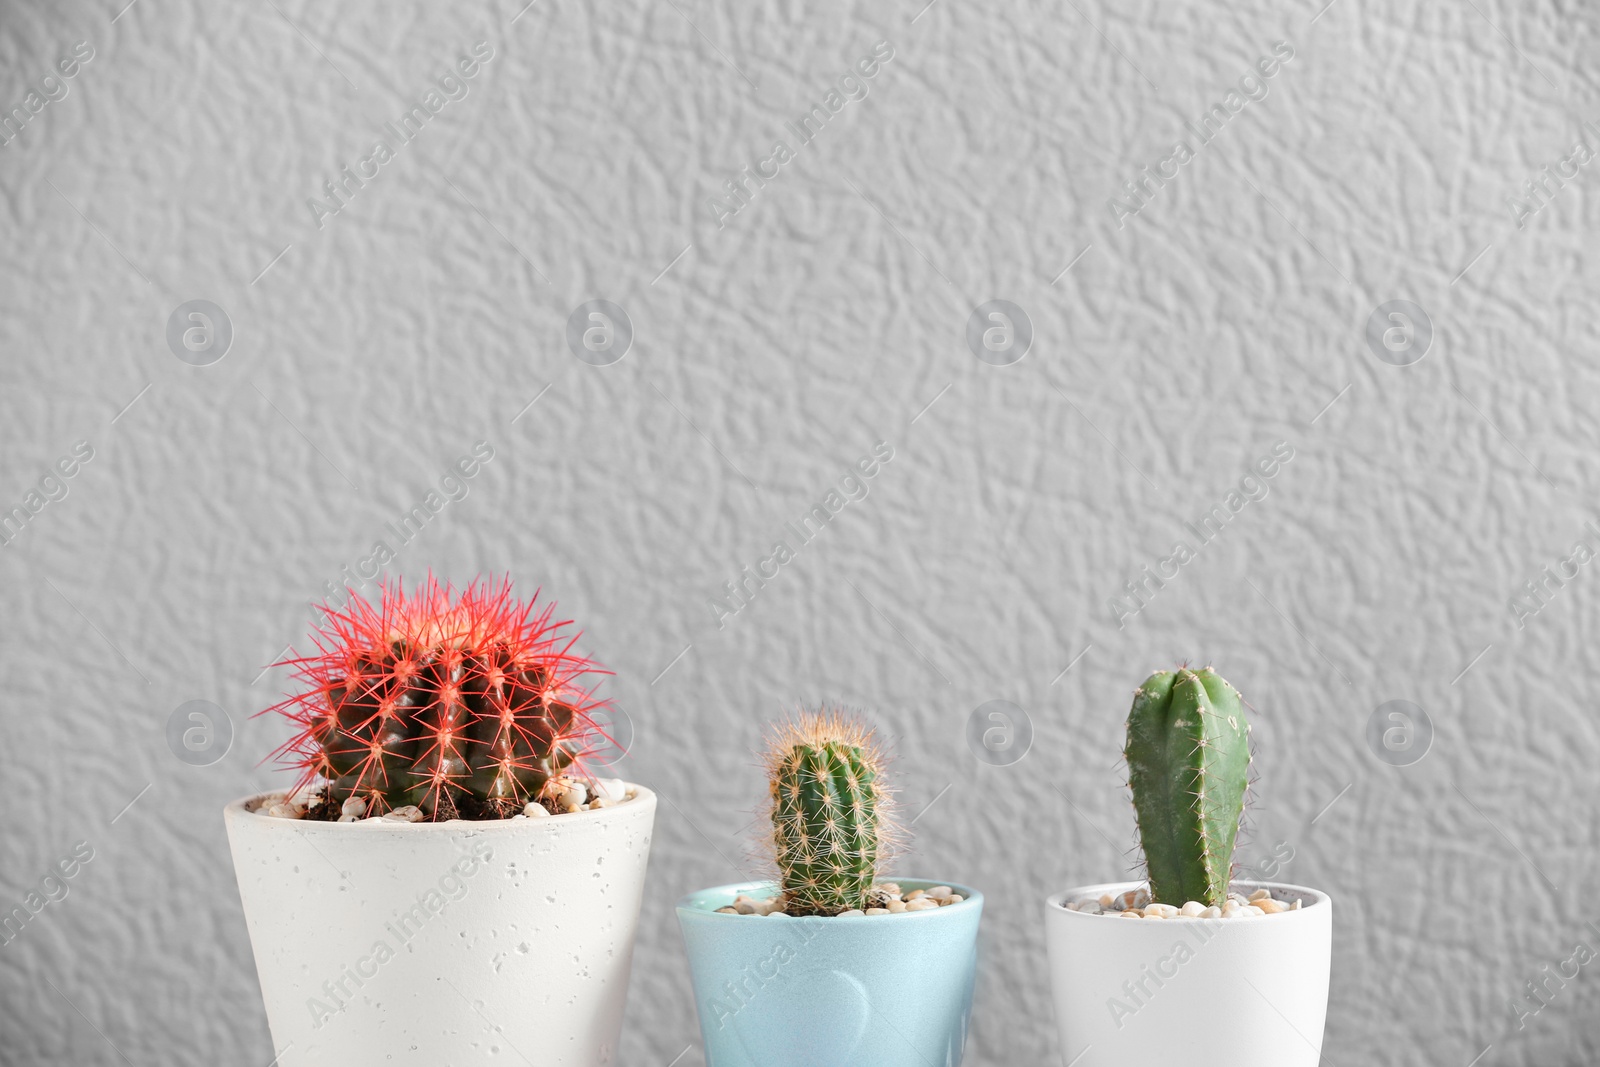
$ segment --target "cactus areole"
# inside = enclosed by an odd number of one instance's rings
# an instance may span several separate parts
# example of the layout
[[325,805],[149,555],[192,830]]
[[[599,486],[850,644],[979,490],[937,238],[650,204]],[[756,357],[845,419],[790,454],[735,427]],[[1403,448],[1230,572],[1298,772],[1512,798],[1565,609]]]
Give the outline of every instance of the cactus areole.
[[265,711],[281,713],[295,725],[296,734],[273,755],[301,773],[296,790],[311,786],[322,799],[306,817],[336,819],[353,797],[367,816],[414,804],[428,820],[506,818],[519,813],[558,775],[587,777],[582,758],[603,735],[592,716],[603,704],[584,683],[588,675],[609,673],[571,650],[577,638],[568,621],[553,621],[554,605],[515,599],[508,580],[477,581],[460,593],[431,579],[408,596],[400,584],[385,585],[377,606],[356,594],[341,608],[324,607],[327,623],[311,635],[318,652],[281,661],[294,667],[302,691]]
[[1233,852],[1248,783],[1249,763],[1249,727],[1238,691],[1208,667],[1197,671],[1185,668],[1154,673],[1137,689],[1127,723],[1125,756],[1152,897],[1157,902],[1179,906],[1192,900],[1211,906],[1224,903],[1229,885]]
[[806,712],[778,730],[767,749],[771,814],[771,847],[788,913],[797,915],[834,914],[851,909],[864,909],[880,862],[885,859],[891,834],[890,801],[883,775],[885,761],[869,730],[839,712]]

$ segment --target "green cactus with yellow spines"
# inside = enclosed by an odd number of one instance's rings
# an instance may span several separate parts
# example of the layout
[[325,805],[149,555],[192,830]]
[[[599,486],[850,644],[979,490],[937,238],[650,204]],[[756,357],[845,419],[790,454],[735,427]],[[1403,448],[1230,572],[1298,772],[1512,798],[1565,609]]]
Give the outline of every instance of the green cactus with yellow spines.
[[1196,671],[1186,667],[1153,673],[1137,690],[1128,719],[1125,756],[1152,898],[1157,902],[1179,906],[1193,899],[1209,906],[1223,905],[1229,888],[1233,852],[1247,789],[1250,760],[1249,727],[1238,691],[1208,667]]
[[852,717],[837,711],[802,712],[775,732],[765,753],[769,777],[770,827],[769,851],[777,867],[787,913],[798,915],[834,914],[851,909],[865,909],[880,864],[885,860],[896,834],[891,799],[884,777],[885,760],[872,732]]

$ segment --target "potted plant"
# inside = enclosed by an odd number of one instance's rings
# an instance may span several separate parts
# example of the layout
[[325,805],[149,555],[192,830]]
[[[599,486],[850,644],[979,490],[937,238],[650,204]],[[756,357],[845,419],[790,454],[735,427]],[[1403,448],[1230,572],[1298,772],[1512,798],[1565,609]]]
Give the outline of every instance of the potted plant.
[[835,711],[803,712],[771,734],[765,760],[770,785],[762,849],[776,870],[776,880],[720,886],[689,895],[678,903],[708,1067],[956,1067],[962,1059],[975,976],[982,895],[964,886],[924,879],[879,880],[879,871],[898,836],[880,748],[859,720]]
[[1209,668],[1155,672],[1137,689],[1127,723],[1125,754],[1148,881],[1086,885],[1048,898],[1046,933],[1063,1058],[1082,1067],[1153,1067],[1179,1061],[1191,1067],[1314,1067],[1319,1063],[1329,982],[1333,902],[1316,889],[1271,882],[1230,882],[1232,854],[1249,781],[1249,728],[1238,691]]
[[593,716],[604,704],[585,683],[597,665],[574,653],[570,622],[553,621],[553,606],[517,600],[508,581],[476,582],[459,594],[431,580],[412,595],[386,585],[377,606],[355,595],[313,635],[317,652],[285,660],[296,668],[301,690],[271,709],[291,721],[295,734],[275,755],[300,772],[293,789],[250,796],[228,805],[223,813],[279,1067],[327,1067],[481,1062],[494,1051],[551,1067],[595,1067],[615,1060],[656,802],[647,788],[594,777],[583,759],[602,738]]

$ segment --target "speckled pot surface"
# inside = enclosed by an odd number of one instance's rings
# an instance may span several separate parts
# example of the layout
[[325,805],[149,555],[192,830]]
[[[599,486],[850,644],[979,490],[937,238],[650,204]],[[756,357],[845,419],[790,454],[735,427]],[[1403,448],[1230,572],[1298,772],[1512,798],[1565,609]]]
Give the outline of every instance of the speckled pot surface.
[[773,884],[756,882],[722,886],[690,894],[676,908],[687,948],[708,1067],[957,1067],[962,1060],[975,980],[982,893],[956,883],[896,878],[905,891],[947,884],[968,899],[936,910],[886,916],[837,917],[739,916],[715,913],[741,893],[756,897],[773,896]]
[[656,794],[637,786],[635,799],[610,808],[542,818],[414,824],[385,819],[344,824],[271,818],[252,810],[272,793],[236,801],[223,811],[279,1067],[385,1067],[527,1061],[546,1067],[595,1067],[615,1063],[656,804]]

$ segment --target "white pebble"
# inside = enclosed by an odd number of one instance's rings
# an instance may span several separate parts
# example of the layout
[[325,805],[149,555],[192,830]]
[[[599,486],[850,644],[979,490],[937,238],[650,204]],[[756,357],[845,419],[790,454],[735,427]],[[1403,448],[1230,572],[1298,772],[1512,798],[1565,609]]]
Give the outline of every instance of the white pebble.
[[343,823],[351,823],[361,821],[359,816],[351,814],[344,814],[339,817],[338,822]]
[[587,806],[587,810],[596,810],[614,806],[615,802],[603,796],[590,800]]
[[536,801],[529,801],[525,806],[522,814],[531,817],[543,817],[551,815],[549,811],[543,804]]
[[787,912],[779,908],[778,908],[766,913],[767,917],[787,916]]
[[1222,909],[1216,906],[1211,906],[1204,909],[1201,917],[1206,918],[1219,918],[1223,917]]
[[1254,916],[1259,916],[1267,914],[1262,909],[1253,905],[1248,905],[1240,910],[1244,914]]
[[890,911],[886,908],[866,908],[865,915],[883,915],[890,914]]
[[622,801],[628,798],[628,786],[622,779],[610,779],[602,778],[596,780],[596,796],[614,804]]
[[359,817],[365,815],[368,805],[367,800],[357,796],[353,796],[346,799],[341,806],[341,815]]
[[953,889],[948,886],[935,886],[927,891],[927,895],[935,899],[942,900],[948,900],[953,894]]
[[906,911],[915,911],[934,910],[940,906],[936,900],[926,897],[919,897],[906,903]]
[[414,823],[422,821],[424,816],[420,808],[415,805],[407,805],[396,808],[384,814],[383,818],[394,821],[403,821]]
[[568,777],[563,776],[549,780],[541,792],[540,797],[562,813],[569,813],[581,810],[588,799],[588,792],[584,784]]
[[289,819],[298,819],[301,813],[289,805],[281,803],[275,803],[266,808],[266,814],[271,817]]
[[1204,915],[1208,907],[1200,902],[1191,900],[1187,902],[1181,907],[1180,912],[1183,916],[1198,917]]
[[887,910],[891,913],[902,913],[908,910],[908,905],[904,901],[896,899],[891,899],[887,906]]
[[1269,890],[1264,888],[1254,891],[1248,898],[1248,902],[1255,903],[1263,899],[1270,898],[1271,894]]
[[1148,905],[1143,909],[1147,918],[1153,917],[1166,918],[1176,917],[1179,913],[1179,909],[1169,904],[1153,903]]
[[952,893],[946,903],[951,904],[961,903],[966,899],[962,894],[956,893]]
[[864,910],[851,908],[837,913],[837,917],[846,917],[861,916],[865,915]]

